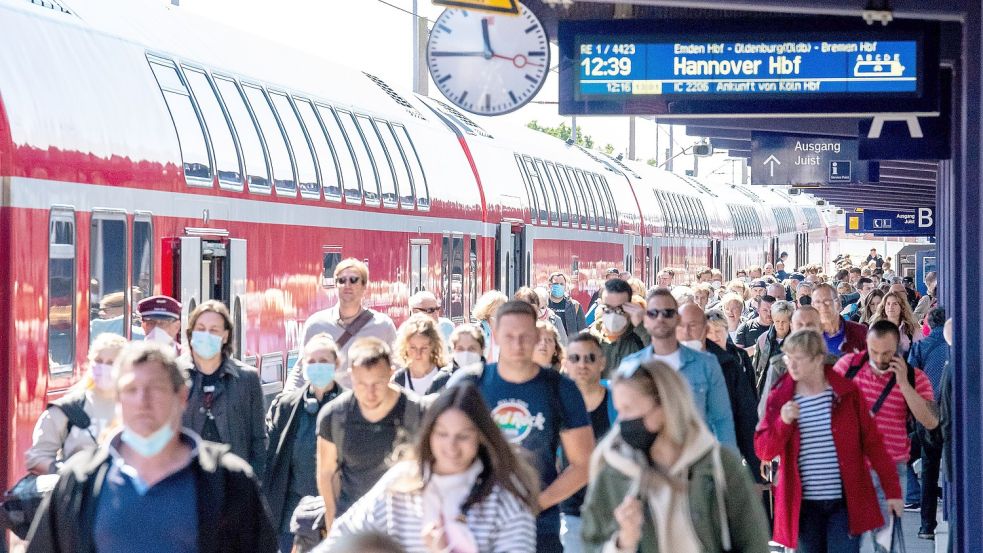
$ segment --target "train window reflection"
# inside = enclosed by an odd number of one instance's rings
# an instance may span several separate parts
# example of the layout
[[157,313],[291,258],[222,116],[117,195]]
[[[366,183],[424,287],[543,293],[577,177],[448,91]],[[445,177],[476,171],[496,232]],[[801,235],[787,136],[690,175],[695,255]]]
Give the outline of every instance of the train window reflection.
[[274,187],[278,195],[296,196],[297,189],[289,152],[286,140],[263,90],[253,85],[244,84],[243,88],[247,99],[257,122],[268,151],[272,167]]
[[270,174],[265,152],[258,130],[248,110],[238,85],[233,81],[227,78],[215,76],[214,81],[219,93],[230,116],[241,148],[245,164],[246,180],[250,192],[270,194]]
[[410,166],[414,184],[414,192],[417,197],[417,208],[421,210],[428,210],[430,205],[429,189],[419,156],[411,139],[405,127],[396,124],[396,136],[402,148],[408,159]]
[[302,196],[320,199],[320,185],[317,174],[317,170],[311,147],[289,100],[284,94],[276,92],[270,92],[270,97],[283,128],[286,132],[295,161],[300,192]]
[[535,188],[524,167],[521,157],[515,153],[515,157],[519,171],[527,192],[527,204],[530,214],[531,222],[535,224],[539,218],[539,211],[537,195]]
[[355,162],[355,154],[352,147],[340,126],[336,112],[330,108],[319,104],[317,108],[322,123],[328,135],[339,165],[342,184],[346,202],[360,204],[362,200],[362,195],[358,168]]
[[557,191],[556,184],[550,176],[546,169],[543,160],[535,159],[537,170],[542,180],[551,201],[550,210],[550,217],[552,226],[559,226],[560,217],[559,213],[562,209],[560,205],[560,199],[563,195]]
[[209,152],[205,137],[205,133],[188,90],[172,62],[156,61],[152,58],[150,65],[156,77],[175,126],[182,157],[186,183],[193,186],[212,186],[212,171]]
[[533,187],[537,192],[539,198],[542,202],[539,206],[539,211],[537,217],[540,223],[546,225],[549,220],[549,213],[554,210],[550,198],[546,190],[545,184],[540,176],[538,171],[532,158],[528,156],[523,156],[523,161]]
[[206,74],[202,71],[194,68],[184,67],[185,75],[204,119],[215,160],[215,165],[221,187],[237,190],[241,190],[242,184],[242,174],[239,156],[229,123]]
[[366,145],[365,140],[358,128],[353,114],[338,109],[337,113],[344,132],[354,152],[361,181],[366,204],[379,205],[379,181],[370,155]]
[[405,209],[413,209],[415,206],[413,186],[409,165],[406,155],[400,148],[394,131],[388,123],[377,119],[376,124],[381,135],[385,147],[391,158],[392,164],[396,174],[397,188],[399,192],[400,206]]
[[294,97],[295,103],[312,144],[317,158],[320,177],[325,198],[334,201],[340,201],[341,195],[341,183],[336,156],[319,121],[312,105],[309,101]]
[[565,226],[569,225],[572,201],[567,184],[564,180],[559,177],[555,165],[551,162],[547,162],[547,173],[550,179],[554,184],[559,196],[560,206],[560,222]]
[[371,119],[365,116],[359,115],[356,120],[369,148],[378,174],[383,204],[388,207],[395,207],[397,203],[397,197],[395,177],[388,155],[382,143],[381,138]]
[[48,328],[47,333],[49,370],[52,374],[69,373],[73,370],[73,362],[75,355],[75,269],[76,249],[75,214],[71,209],[53,209],[49,223],[48,296]]
[[[89,307],[90,311],[89,342],[102,333],[111,333],[126,337],[128,333],[129,319],[129,310],[127,304],[129,296],[126,289],[127,275],[125,255],[119,255],[127,250],[127,225],[124,213],[99,213],[93,214],[90,226],[90,272]],[[131,329],[133,339],[142,339],[144,333],[139,325]]]
[[[152,295],[153,277],[153,234],[151,218],[149,214],[138,214],[134,217],[131,264],[131,281],[133,297],[130,304],[134,306],[141,300]],[[134,321],[134,326],[138,326],[139,321]]]

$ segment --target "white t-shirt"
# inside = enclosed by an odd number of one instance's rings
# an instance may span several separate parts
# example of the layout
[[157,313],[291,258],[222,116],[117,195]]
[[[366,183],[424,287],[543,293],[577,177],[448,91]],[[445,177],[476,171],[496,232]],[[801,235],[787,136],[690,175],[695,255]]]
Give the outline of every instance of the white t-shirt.
[[653,352],[652,359],[664,362],[675,370],[680,370],[681,366],[681,351],[678,347],[674,352],[667,355],[660,355]]
[[439,370],[437,367],[433,367],[431,371],[421,378],[416,378],[411,375],[407,368],[407,376],[411,385],[412,390],[420,394],[426,394],[431,385],[438,374]]

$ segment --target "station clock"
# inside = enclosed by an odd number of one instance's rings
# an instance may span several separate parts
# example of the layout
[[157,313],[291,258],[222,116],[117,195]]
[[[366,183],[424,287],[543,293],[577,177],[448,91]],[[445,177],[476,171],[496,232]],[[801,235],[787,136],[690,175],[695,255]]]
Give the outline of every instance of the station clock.
[[516,110],[530,101],[541,88],[548,75],[550,58],[549,44],[544,27],[530,9],[520,3],[518,15],[495,14],[454,8],[445,10],[436,21],[430,35],[427,48],[427,59],[430,72],[437,86],[447,99],[460,108],[479,115],[500,115]]

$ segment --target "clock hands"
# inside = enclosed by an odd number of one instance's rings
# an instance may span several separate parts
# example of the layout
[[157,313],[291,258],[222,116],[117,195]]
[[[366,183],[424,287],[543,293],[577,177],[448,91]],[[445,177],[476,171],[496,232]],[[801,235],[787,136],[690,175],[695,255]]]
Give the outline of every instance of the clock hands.
[[484,52],[478,51],[448,52],[450,51],[433,51],[429,54],[434,57],[486,57]]
[[488,23],[488,18],[482,18],[481,21],[482,33],[484,48],[483,54],[486,59],[491,59],[495,55],[491,47],[490,42]]
[[538,67],[543,67],[543,64],[530,62],[526,56],[521,54],[511,57],[495,54],[493,54],[494,59],[495,58],[503,59],[511,61],[516,68],[522,68],[528,65]]

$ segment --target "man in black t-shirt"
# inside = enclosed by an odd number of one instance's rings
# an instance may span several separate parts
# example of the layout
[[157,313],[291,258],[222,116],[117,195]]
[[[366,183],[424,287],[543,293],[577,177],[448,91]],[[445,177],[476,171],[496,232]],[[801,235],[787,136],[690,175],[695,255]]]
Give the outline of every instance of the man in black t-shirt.
[[391,383],[393,371],[390,346],[376,338],[363,338],[356,341],[349,350],[353,388],[326,404],[319,412],[317,423],[317,480],[318,490],[325,502],[325,526],[329,531],[333,521],[370,489],[389,468],[396,446],[410,442],[417,430],[422,413],[422,405],[401,388]]

